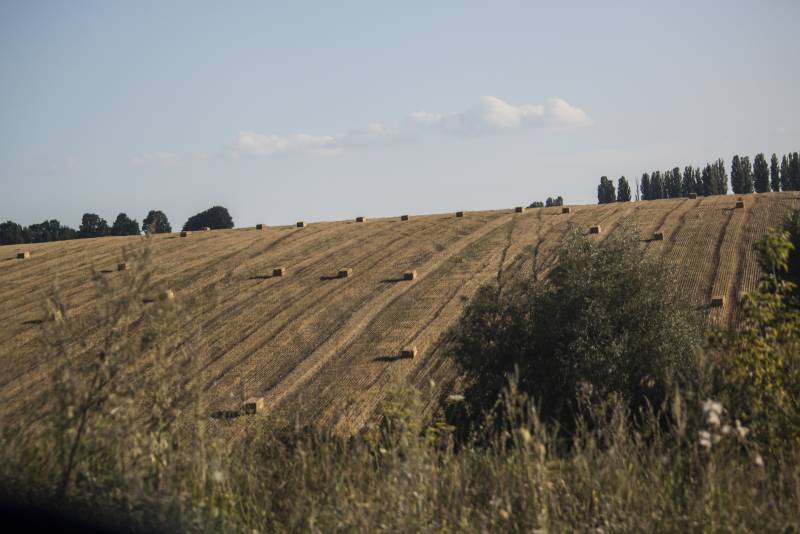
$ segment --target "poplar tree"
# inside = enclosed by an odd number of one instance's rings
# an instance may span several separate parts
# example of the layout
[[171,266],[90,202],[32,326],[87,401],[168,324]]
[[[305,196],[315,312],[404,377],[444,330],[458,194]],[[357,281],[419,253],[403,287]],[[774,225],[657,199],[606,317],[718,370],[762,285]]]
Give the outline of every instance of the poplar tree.
[[752,165],[748,156],[744,156],[740,162],[740,170],[742,177],[742,188],[741,193],[743,194],[752,193],[754,190],[753,177]]
[[651,185],[649,173],[644,172],[641,178],[640,185],[641,200],[651,200]]
[[781,190],[786,191],[792,190],[791,180],[787,155],[783,155],[781,162],[780,173]]
[[789,164],[789,170],[790,182],[792,189],[796,191],[800,190],[800,153],[796,152],[790,155]]
[[777,156],[774,152],[771,157],[770,166],[770,181],[771,189],[776,192],[781,190],[781,186],[779,172],[779,164]]
[[629,184],[625,176],[621,176],[618,180],[617,193],[617,202],[626,202],[631,201],[631,189]]
[[769,168],[768,164],[763,153],[760,153],[755,156],[753,168],[753,182],[755,191],[759,193],[770,192]]
[[743,190],[743,178],[740,166],[741,163],[738,155],[734,155],[732,160],[731,169],[731,186],[734,194],[741,194]]

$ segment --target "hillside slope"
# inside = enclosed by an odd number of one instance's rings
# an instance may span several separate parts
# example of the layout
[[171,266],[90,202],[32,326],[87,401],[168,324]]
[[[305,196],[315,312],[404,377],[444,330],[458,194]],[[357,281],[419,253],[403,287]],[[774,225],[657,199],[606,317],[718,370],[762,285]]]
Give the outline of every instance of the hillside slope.
[[[361,428],[391,384],[402,378],[426,390],[431,379],[440,386],[453,379],[452,361],[443,354],[442,335],[458,317],[464,304],[481,284],[497,276],[511,276],[524,270],[549,268],[563,236],[573,224],[587,232],[590,225],[602,225],[601,240],[626,220],[639,228],[645,238],[663,230],[664,240],[642,242],[649,253],[670,258],[679,268],[682,288],[699,307],[707,307],[712,296],[725,296],[724,307],[707,309],[710,324],[735,325],[738,293],[756,288],[759,274],[752,245],[769,227],[778,225],[789,208],[800,208],[800,193],[747,194],[745,209],[734,209],[736,196],[723,196],[573,207],[572,214],[562,214],[560,208],[467,212],[462,219],[449,214],[371,220],[317,223],[301,229],[293,226],[201,232],[182,239],[176,234],[155,236],[156,265],[161,284],[175,290],[178,298],[220,280],[221,302],[210,314],[184,318],[203,325],[207,347],[201,355],[203,377],[212,406],[222,409],[235,409],[241,396],[265,396],[269,410],[348,432]],[[134,244],[136,237],[110,238],[0,247],[0,363],[0,414],[10,414],[41,388],[49,370],[37,346],[41,308],[39,294],[55,281],[74,309],[85,309],[91,294],[90,266],[110,271],[105,276],[121,276],[113,270],[124,246]],[[414,343],[420,351],[415,359],[394,359],[398,349]],[[353,268],[352,278],[333,278],[340,266]],[[273,267],[287,266],[288,277],[271,277]],[[418,280],[402,281],[402,272],[416,268]],[[31,250],[30,259],[14,259],[18,250]]]

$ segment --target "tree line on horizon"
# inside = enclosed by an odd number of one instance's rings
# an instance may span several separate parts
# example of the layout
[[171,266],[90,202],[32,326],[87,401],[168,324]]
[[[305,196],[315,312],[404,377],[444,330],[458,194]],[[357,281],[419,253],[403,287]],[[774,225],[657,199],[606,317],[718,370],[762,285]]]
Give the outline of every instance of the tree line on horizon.
[[[640,180],[635,181],[633,192],[636,200],[649,200],[685,197],[692,193],[702,196],[728,194],[729,180],[725,167],[724,160],[720,158],[712,163],[707,163],[704,168],[689,166],[684,167],[683,171],[677,166],[671,170],[644,172]],[[760,193],[774,191],[800,191],[800,152],[785,154],[779,161],[777,154],[773,153],[768,164],[763,152],[756,155],[752,164],[749,157],[736,155],[731,159],[730,186],[734,194]],[[631,187],[624,175],[618,179],[616,190],[613,182],[603,175],[597,188],[598,204],[628,201],[632,200]]]
[[[34,224],[26,227],[9,220],[0,224],[0,245],[35,243],[97,237],[139,235],[143,232],[156,234],[173,232],[167,214],[159,210],[150,210],[140,225],[136,219],[132,219],[124,212],[120,213],[110,226],[106,220],[94,213],[84,213],[78,230],[61,224],[57,219],[46,220],[42,223]],[[224,229],[233,228],[233,221],[227,209],[221,206],[215,206],[189,218],[182,228],[187,231],[198,230],[204,227],[215,229]]]

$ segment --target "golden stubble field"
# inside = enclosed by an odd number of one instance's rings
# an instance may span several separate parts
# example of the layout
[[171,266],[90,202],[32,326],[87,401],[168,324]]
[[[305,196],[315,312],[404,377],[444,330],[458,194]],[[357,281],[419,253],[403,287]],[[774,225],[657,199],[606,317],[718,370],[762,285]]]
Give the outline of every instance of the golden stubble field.
[[[530,268],[548,269],[564,235],[573,224],[587,232],[592,224],[603,227],[596,239],[605,239],[624,219],[637,227],[645,238],[663,231],[663,240],[642,241],[649,253],[669,258],[678,266],[682,288],[699,307],[706,307],[710,324],[731,325],[736,323],[738,293],[755,289],[759,276],[753,244],[768,228],[779,224],[789,208],[800,208],[800,192],[745,195],[745,209],[735,209],[736,195],[599,205],[575,206],[568,215],[559,208],[528,209],[523,213],[506,210],[415,216],[404,222],[398,217],[308,224],[304,229],[292,226],[197,232],[183,239],[176,233],[155,236],[155,265],[159,283],[174,290],[178,299],[219,281],[219,304],[212,311],[185,316],[185,321],[203,326],[204,344],[198,359],[210,406],[218,410],[237,409],[243,397],[264,397],[268,413],[285,415],[347,433],[361,429],[385,394],[399,380],[406,380],[427,393],[429,402],[455,379],[452,359],[445,354],[443,336],[477,288],[491,278],[513,276]],[[43,291],[56,282],[75,314],[88,309],[92,293],[91,268],[108,271],[103,276],[124,276],[115,270],[123,248],[134,244],[139,237],[106,238],[0,247],[0,417],[18,410],[47,385],[49,366],[38,345]],[[419,352],[413,360],[396,358],[399,349],[414,344]],[[334,278],[340,267],[353,268],[352,278]],[[726,298],[723,307],[708,307],[713,295]],[[419,277],[412,281],[402,280],[404,271],[415,269]],[[287,266],[287,276],[272,277],[273,267]],[[30,259],[15,259],[22,250],[30,250]]]

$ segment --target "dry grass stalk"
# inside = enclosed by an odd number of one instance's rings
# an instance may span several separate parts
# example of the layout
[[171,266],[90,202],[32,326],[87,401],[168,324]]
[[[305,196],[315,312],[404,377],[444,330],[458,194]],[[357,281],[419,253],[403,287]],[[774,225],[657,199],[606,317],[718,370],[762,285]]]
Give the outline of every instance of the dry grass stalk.
[[272,274],[273,277],[281,277],[286,275],[287,273],[287,268],[285,267],[278,267],[273,269]]
[[296,225],[298,228],[302,228],[306,227],[306,223],[303,221],[298,221],[296,224]]
[[600,234],[601,232],[601,226],[597,225],[590,227],[590,234]]
[[412,271],[408,271],[404,272],[403,277],[404,280],[413,280],[417,278],[417,274],[416,270],[410,270]]
[[403,348],[399,352],[399,357],[404,358],[413,358],[417,355],[418,351],[416,346],[411,346]]
[[266,403],[264,397],[253,397],[248,399],[244,402],[242,406],[242,410],[244,414],[252,414],[263,413],[266,407]]
[[28,251],[24,251],[22,252],[18,252],[16,256],[17,259],[26,259],[30,257],[30,252]]
[[353,273],[353,269],[351,268],[342,268],[338,270],[337,277],[340,278],[346,278],[351,277]]
[[716,296],[711,298],[711,307],[723,307],[724,305],[724,297],[722,296]]
[[571,207],[562,207],[561,213],[564,214],[570,214],[572,210]]
[[402,221],[406,221],[409,220],[409,215],[401,215],[401,219]]

